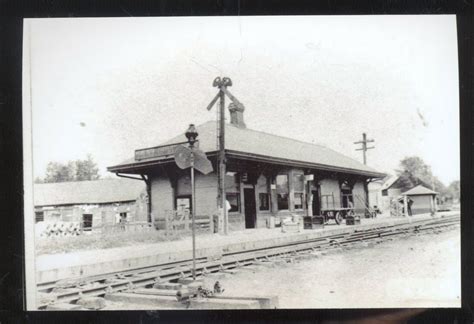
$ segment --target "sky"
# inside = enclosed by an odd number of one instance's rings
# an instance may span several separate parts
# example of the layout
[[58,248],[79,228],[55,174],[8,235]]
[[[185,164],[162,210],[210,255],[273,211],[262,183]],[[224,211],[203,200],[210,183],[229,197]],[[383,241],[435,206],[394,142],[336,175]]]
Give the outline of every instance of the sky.
[[32,110],[33,177],[44,177],[47,163],[84,159],[90,154],[99,165],[101,177],[113,175],[106,171],[107,166],[115,165],[133,156],[135,149],[155,146],[185,131],[189,123],[199,124],[216,118],[215,110],[207,111],[206,107],[216,93],[211,81],[217,76],[229,76],[234,84],[229,90],[246,106],[244,117],[248,128],[324,145],[362,162],[362,153],[353,142],[361,139],[363,131],[375,142],[375,148],[367,152],[368,165],[379,171],[393,174],[404,157],[419,156],[432,167],[433,173],[447,185],[460,177],[458,74],[456,20],[454,15],[418,16],[316,16],[116,18],[29,19],[30,27],[25,29],[30,39],[30,63],[24,70],[31,80],[31,104],[25,102],[24,109]]

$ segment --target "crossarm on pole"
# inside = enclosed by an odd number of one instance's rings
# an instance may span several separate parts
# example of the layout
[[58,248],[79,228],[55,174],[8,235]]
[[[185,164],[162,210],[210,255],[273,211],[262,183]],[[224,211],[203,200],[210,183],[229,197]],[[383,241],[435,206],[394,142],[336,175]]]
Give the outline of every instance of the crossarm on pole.
[[226,87],[222,86],[221,85],[220,90],[223,92],[229,97],[229,99],[237,105],[242,105],[239,100],[232,95]]
[[214,98],[212,100],[207,107],[207,109],[208,111],[212,109],[212,108],[215,104],[219,98],[220,96],[220,92],[218,92]]

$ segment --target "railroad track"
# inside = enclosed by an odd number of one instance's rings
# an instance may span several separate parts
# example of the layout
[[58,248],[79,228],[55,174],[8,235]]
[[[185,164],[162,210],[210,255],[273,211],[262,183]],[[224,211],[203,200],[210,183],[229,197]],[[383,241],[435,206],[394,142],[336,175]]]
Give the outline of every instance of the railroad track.
[[[395,225],[384,225],[364,230],[356,230],[349,233],[327,235],[319,238],[298,241],[292,243],[234,253],[225,253],[218,260],[210,260],[206,258],[200,258],[196,260],[196,275],[200,276],[209,273],[232,269],[257,263],[283,259],[313,252],[344,248],[358,243],[369,242],[378,242],[392,237],[437,231],[459,224],[460,219],[459,215],[440,218],[414,221],[410,223]],[[74,302],[83,297],[101,296],[105,294],[125,291],[152,286],[156,283],[166,281],[170,282],[192,276],[192,259],[183,261],[129,270],[82,278],[75,278],[53,282],[42,283],[36,288],[40,294],[38,309],[42,309],[51,304],[58,303],[69,303]]]

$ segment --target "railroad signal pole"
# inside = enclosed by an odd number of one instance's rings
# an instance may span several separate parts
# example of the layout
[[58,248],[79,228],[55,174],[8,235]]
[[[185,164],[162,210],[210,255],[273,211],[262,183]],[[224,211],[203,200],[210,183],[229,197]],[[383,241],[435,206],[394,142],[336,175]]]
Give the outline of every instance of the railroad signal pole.
[[224,221],[224,234],[228,235],[228,212],[226,206],[225,178],[226,170],[225,145],[225,96],[229,97],[229,99],[237,105],[242,105],[226,88],[232,86],[232,82],[230,78],[226,77],[220,78],[221,77],[216,77],[213,82],[213,87],[217,87],[219,91],[207,107],[207,110],[211,110],[219,99],[219,132],[218,136],[219,140],[219,155],[218,162],[219,160],[218,177],[218,206],[222,209]]
[[354,144],[362,144],[362,148],[356,149],[356,151],[363,151],[363,162],[365,166],[367,164],[366,155],[366,151],[370,149],[374,149],[375,147],[376,146],[369,147],[368,148],[367,143],[371,143],[375,141],[372,139],[367,139],[366,133],[364,133],[362,134],[363,138],[361,141],[354,142]]

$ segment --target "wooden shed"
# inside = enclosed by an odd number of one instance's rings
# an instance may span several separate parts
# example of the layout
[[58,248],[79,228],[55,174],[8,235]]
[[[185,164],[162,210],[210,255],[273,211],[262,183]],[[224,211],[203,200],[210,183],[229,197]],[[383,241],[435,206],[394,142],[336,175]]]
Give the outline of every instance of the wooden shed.
[[110,224],[114,224],[117,213],[129,222],[147,221],[147,200],[145,184],[141,181],[126,179],[103,179],[98,180],[34,184],[35,223],[44,221],[51,222],[61,221],[81,223],[84,228],[90,228]]
[[421,185],[419,185],[403,193],[402,195],[407,196],[412,200],[411,210],[412,214],[419,214],[435,212],[436,210],[436,196],[438,193],[425,187]]

